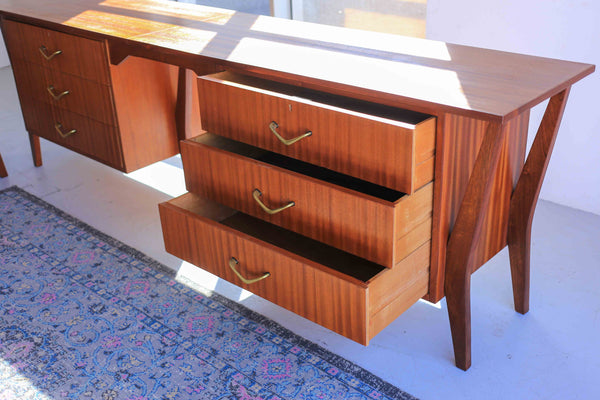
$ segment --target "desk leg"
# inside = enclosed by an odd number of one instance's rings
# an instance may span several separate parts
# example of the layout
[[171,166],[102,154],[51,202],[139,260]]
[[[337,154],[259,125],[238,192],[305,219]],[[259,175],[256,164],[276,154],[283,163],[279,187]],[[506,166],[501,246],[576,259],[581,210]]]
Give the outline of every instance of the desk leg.
[[486,210],[487,210],[492,187],[491,182],[497,167],[506,130],[500,123],[490,121],[476,159],[475,164],[448,243],[445,277],[445,290],[454,349],[456,366],[464,370],[468,369],[471,364],[471,325],[470,302],[470,288],[471,274],[474,268],[477,239],[480,235]]
[[550,100],[511,199],[509,216],[508,239],[515,310],[523,315],[529,311],[530,250],[531,227],[537,201],[556,138],[567,100],[570,88],[568,88],[554,96]]
[[35,167],[39,167],[42,166],[42,158],[41,153],[40,140],[39,136],[29,133],[29,138],[32,155],[33,161]]
[[2,159],[1,154],[0,156],[0,178],[3,178],[8,176],[8,174],[6,168]]

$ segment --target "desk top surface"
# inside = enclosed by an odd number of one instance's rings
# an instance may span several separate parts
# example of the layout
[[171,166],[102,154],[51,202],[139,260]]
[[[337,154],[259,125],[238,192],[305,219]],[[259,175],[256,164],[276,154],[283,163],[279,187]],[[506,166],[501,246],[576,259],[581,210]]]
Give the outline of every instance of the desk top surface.
[[486,119],[506,119],[531,107],[593,72],[594,65],[509,53],[407,37],[348,29],[248,14],[227,10],[161,0],[0,0],[0,12],[6,16],[34,22],[39,21],[92,32],[102,37],[116,38],[131,43],[142,43],[149,49],[197,57],[199,61],[215,61],[227,68],[245,70],[265,76],[271,76],[301,85],[342,93],[351,93],[388,103],[402,104],[424,112],[451,111]]

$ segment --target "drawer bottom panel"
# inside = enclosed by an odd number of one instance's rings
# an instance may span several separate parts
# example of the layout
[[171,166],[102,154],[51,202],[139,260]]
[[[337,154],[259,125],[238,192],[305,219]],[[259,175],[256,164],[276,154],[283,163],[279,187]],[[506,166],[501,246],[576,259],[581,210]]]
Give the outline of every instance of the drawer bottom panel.
[[429,260],[429,245],[423,246],[406,259],[407,263],[391,270],[347,253],[192,194],[187,194],[159,206],[166,251],[310,320],[364,345],[378,332],[427,292]]

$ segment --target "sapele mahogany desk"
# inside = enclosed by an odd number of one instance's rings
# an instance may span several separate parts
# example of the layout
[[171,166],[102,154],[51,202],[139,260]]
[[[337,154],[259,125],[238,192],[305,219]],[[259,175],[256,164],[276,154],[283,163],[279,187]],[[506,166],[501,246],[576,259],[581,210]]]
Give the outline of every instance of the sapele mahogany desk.
[[[470,275],[505,246],[509,245],[515,309],[526,314],[529,304],[529,253],[531,224],[537,200],[571,85],[594,71],[593,65],[527,56],[430,41],[321,26],[180,3],[150,0],[51,0],[0,0],[3,33],[9,50],[36,165],[41,165],[39,135],[126,172],[180,152],[178,141],[199,134],[199,107],[204,126],[218,127],[220,119],[234,125],[239,111],[210,107],[220,101],[226,90],[242,90],[243,96],[273,96],[290,104],[314,107],[322,112],[386,124],[414,141],[401,144],[388,143],[392,153],[370,149],[368,141],[363,144],[365,154],[393,159],[395,150],[412,159],[370,173],[368,162],[356,169],[351,156],[332,162],[335,151],[315,158],[309,153],[271,149],[404,193],[405,199],[393,204],[398,215],[387,221],[396,229],[408,204],[427,205],[427,189],[431,197],[420,221],[418,251],[399,257],[397,243],[388,238],[378,238],[385,251],[357,250],[343,240],[306,231],[335,251],[344,250],[382,265],[383,280],[354,284],[363,294],[377,293],[372,301],[381,303],[377,312],[367,307],[356,336],[343,318],[354,318],[352,309],[319,322],[364,344],[420,296],[436,303],[446,295],[457,366],[466,370],[470,365]],[[202,139],[183,142],[181,149],[190,157],[185,175],[202,174],[203,169],[194,165],[194,154],[217,155],[258,168],[267,168],[260,162],[229,151],[233,142],[205,135]],[[384,284],[389,276],[400,281],[398,264],[410,269],[415,253],[421,254],[424,275],[401,288],[412,294],[404,299],[395,284]],[[549,98],[549,103],[526,162],[526,142],[530,108]],[[165,240],[169,243],[168,226],[178,216],[192,220],[192,211],[175,212],[192,198],[162,206]],[[317,264],[265,243],[261,247],[308,268]],[[357,280],[318,265],[310,273],[351,283]],[[330,189],[355,198],[373,200],[368,196],[325,184]],[[408,124],[396,119],[405,114],[426,116]],[[335,127],[341,138],[355,127],[351,124]],[[188,180],[189,191],[198,183],[205,192],[205,176],[196,181]],[[314,143],[320,132],[304,137],[301,145]],[[213,88],[217,96],[214,101],[201,97]],[[265,201],[267,195],[254,191],[254,201]],[[351,137],[337,142],[351,150]],[[379,142],[378,132],[370,128],[365,131]],[[298,177],[296,173],[275,169],[286,176]],[[213,225],[197,218],[203,229]],[[328,144],[336,143],[336,134],[330,134]],[[64,124],[64,120],[77,125],[80,131]],[[230,259],[230,268],[234,270],[238,260]],[[294,213],[301,205],[288,203]],[[286,127],[269,126],[274,133]],[[197,76],[211,75],[196,84]],[[290,228],[304,234],[304,227]],[[317,180],[299,177],[321,186]],[[300,313],[315,320],[321,317]],[[316,98],[304,99],[304,92]],[[229,228],[218,228],[231,235]]]

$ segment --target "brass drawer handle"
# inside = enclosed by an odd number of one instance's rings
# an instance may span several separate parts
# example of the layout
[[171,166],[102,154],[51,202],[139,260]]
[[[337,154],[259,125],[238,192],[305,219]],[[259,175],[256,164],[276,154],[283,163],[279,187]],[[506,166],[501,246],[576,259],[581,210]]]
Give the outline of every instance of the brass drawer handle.
[[55,93],[55,89],[51,84],[47,89],[51,96],[57,101],[61,99],[63,97],[71,93],[69,92],[71,91],[67,90],[59,94],[57,94]]
[[47,49],[43,44],[39,49],[40,52],[46,60],[50,61],[51,60],[55,57],[61,54],[62,54],[62,50],[58,50],[51,54],[48,54],[48,50]]
[[229,266],[240,280],[244,283],[249,285],[265,279],[267,278],[271,275],[270,272],[267,272],[261,276],[257,278],[251,279],[247,279],[245,278],[237,271],[236,266],[239,263],[237,259],[233,257],[229,260]]
[[56,123],[55,126],[56,131],[57,131],[62,138],[66,138],[75,134],[78,131],[75,129],[73,129],[67,132],[64,132],[62,131],[63,127],[61,123]]
[[271,131],[284,145],[288,146],[293,144],[303,139],[312,135],[312,131],[308,131],[302,135],[292,139],[286,139],[281,136],[277,131],[277,128],[280,126],[274,121],[272,121],[269,125],[269,127]]
[[272,209],[268,207],[260,200],[260,196],[262,196],[262,192],[258,189],[254,189],[252,194],[254,199],[264,211],[270,215],[273,215],[279,213],[284,210],[289,208],[295,206],[295,202],[293,201],[281,207],[274,209]]

